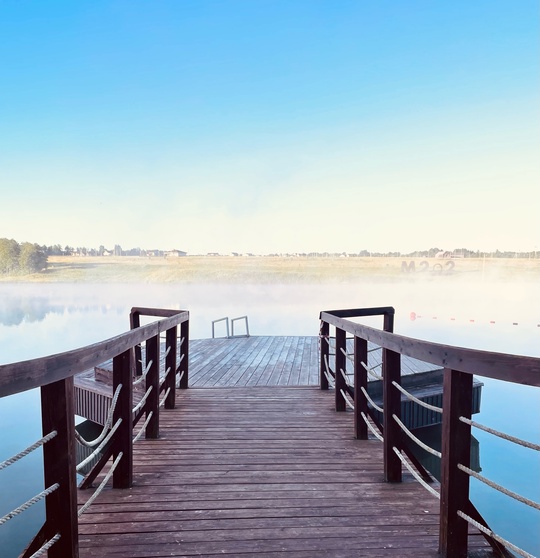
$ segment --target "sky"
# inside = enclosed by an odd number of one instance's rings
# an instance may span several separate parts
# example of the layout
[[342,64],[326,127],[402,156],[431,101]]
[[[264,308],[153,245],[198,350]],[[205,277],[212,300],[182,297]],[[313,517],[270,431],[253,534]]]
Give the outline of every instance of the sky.
[[181,249],[191,254],[220,253],[411,251],[437,247],[446,250],[463,247],[475,250],[540,250],[540,16],[540,4],[535,0],[407,0],[197,0],[124,1],[0,0],[0,237],[61,246]]

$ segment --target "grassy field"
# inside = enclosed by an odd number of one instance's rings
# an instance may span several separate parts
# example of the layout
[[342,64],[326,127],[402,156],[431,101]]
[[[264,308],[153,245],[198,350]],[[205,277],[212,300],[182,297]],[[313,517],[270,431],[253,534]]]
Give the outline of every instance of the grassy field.
[[388,281],[408,281],[422,279],[435,279],[468,278],[476,280],[540,280],[540,259],[459,259],[449,260],[437,258],[346,258],[238,257],[211,257],[191,256],[173,259],[160,258],[116,257],[73,257],[49,257],[49,269],[39,274],[0,278],[0,282],[135,283],[197,283],[208,282],[283,283],[311,283],[345,281],[350,282],[381,280]]

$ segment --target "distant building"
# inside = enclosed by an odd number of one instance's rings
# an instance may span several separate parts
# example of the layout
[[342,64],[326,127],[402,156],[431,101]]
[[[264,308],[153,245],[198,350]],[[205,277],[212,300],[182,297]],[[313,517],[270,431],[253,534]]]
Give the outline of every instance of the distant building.
[[164,252],[164,256],[167,257],[183,257],[187,255],[187,252],[179,250],[173,249],[174,250],[166,251]]

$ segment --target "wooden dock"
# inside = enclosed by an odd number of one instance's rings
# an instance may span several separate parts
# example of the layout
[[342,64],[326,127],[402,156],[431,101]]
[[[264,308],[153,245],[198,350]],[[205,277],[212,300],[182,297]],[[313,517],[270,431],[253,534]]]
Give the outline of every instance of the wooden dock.
[[[355,440],[352,413],[335,413],[333,394],[316,388],[318,381],[318,339],[314,337],[253,337],[241,339],[194,340],[190,344],[190,389],[177,391],[177,408],[160,413],[160,440],[140,440],[134,447],[134,487],[124,490],[106,489],[80,519],[79,526],[81,557],[234,556],[268,558],[281,554],[290,558],[333,557],[438,557],[439,501],[431,496],[407,473],[402,484],[384,483],[382,443],[374,439],[365,441]],[[484,556],[485,542],[477,535],[472,538],[470,556]],[[92,494],[93,490],[79,491],[79,504],[83,504]]]

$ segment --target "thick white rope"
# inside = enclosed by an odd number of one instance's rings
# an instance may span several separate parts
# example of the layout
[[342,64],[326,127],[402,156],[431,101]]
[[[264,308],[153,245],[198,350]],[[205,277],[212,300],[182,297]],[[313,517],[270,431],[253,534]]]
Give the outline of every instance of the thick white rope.
[[442,414],[443,410],[441,407],[434,406],[427,403],[419,399],[414,396],[395,381],[392,381],[392,385],[395,387],[409,399],[414,402],[432,411]]
[[179,346],[180,348],[183,344],[185,339],[183,336],[182,338],[180,338]]
[[169,346],[166,350],[164,354],[164,357],[167,357],[170,352],[172,348],[172,346]]
[[355,387],[350,383],[349,379],[349,376],[344,370],[340,368],[340,371],[342,375],[347,386],[351,387]]
[[136,386],[143,382],[145,379],[150,370],[150,369],[153,364],[153,360],[150,360],[142,373],[137,379],[133,381],[133,386]]
[[78,517],[80,517],[89,507],[97,497],[102,491],[106,484],[113,474],[123,455],[123,452],[120,452],[115,460],[112,465],[106,476],[92,495],[88,500],[78,511]]
[[379,380],[383,380],[383,377],[373,372],[374,369],[379,367],[382,366],[382,363],[378,364],[371,368],[367,366],[367,364],[362,361],[360,363],[363,368],[376,379]]
[[369,395],[366,389],[362,386],[360,388],[367,400],[371,405],[372,407],[382,414],[384,414],[384,409],[376,404],[373,400]]
[[365,414],[365,413],[362,412],[360,413],[363,419],[370,430],[375,437],[383,443],[384,439],[382,435],[372,426]]
[[171,388],[169,387],[166,392],[162,399],[159,403],[159,408],[161,408],[165,403],[166,399],[168,396],[171,390]]
[[101,442],[106,435],[112,423],[114,412],[120,392],[122,388],[122,384],[118,384],[117,388],[113,397],[106,421],[101,433],[97,438],[91,441],[85,440],[75,429],[75,436],[77,441],[82,445],[86,447],[93,447],[101,443]]
[[354,363],[354,358],[342,348],[340,348],[340,350],[344,355],[347,359]]
[[407,461],[403,456],[401,452],[395,447],[392,448],[403,464],[418,482],[429,492],[438,499],[440,499],[440,494],[421,478],[421,477]]
[[20,506],[10,512],[1,518],[0,519],[0,526],[1,526],[14,517],[15,517],[29,508],[33,505],[41,500],[59,488],[60,484],[55,483],[32,498]]
[[329,367],[328,360],[326,355],[324,355],[325,365],[326,370],[324,371],[323,372],[326,377],[330,387],[334,388],[335,384],[335,380],[334,379],[331,375],[329,371]]
[[354,403],[351,402],[345,393],[343,389],[340,390],[340,391],[348,407],[349,406],[353,411],[354,409]]
[[407,436],[418,445],[426,451],[431,454],[439,458],[443,457],[442,456],[441,452],[437,451],[426,444],[416,437],[403,423],[394,413],[392,416]]
[[469,468],[461,464],[458,464],[457,467],[462,471],[500,492],[529,506],[534,508],[540,511],[540,504],[534,501],[515,493],[477,473]]
[[133,408],[133,413],[137,413],[140,409],[145,404],[146,400],[148,397],[153,388],[153,386],[149,386],[140,402]]
[[113,427],[108,434],[103,440],[101,444],[88,456],[76,466],[76,471],[78,472],[82,469],[95,458],[106,445],[110,440],[122,422],[122,418],[119,418]]
[[525,551],[511,543],[505,539],[496,534],[490,529],[482,525],[466,514],[459,510],[458,509],[457,515],[475,527],[482,532],[513,551],[525,558],[535,558],[535,556]]
[[146,419],[136,436],[133,438],[132,443],[134,444],[139,440],[151,419],[153,415],[153,411],[151,411],[148,415]]
[[528,448],[533,450],[540,451],[540,445],[529,442],[518,438],[493,429],[471,420],[465,417],[461,416],[459,420],[471,426],[473,426],[479,429],[501,438]]
[[58,533],[53,537],[39,549],[34,553],[29,557],[31,558],[38,558],[41,556],[51,548],[61,537],[62,536]]
[[0,471],[16,462],[32,452],[36,449],[42,446],[46,443],[52,439],[57,435],[57,431],[54,430],[33,444],[17,454],[6,460],[0,463]]

